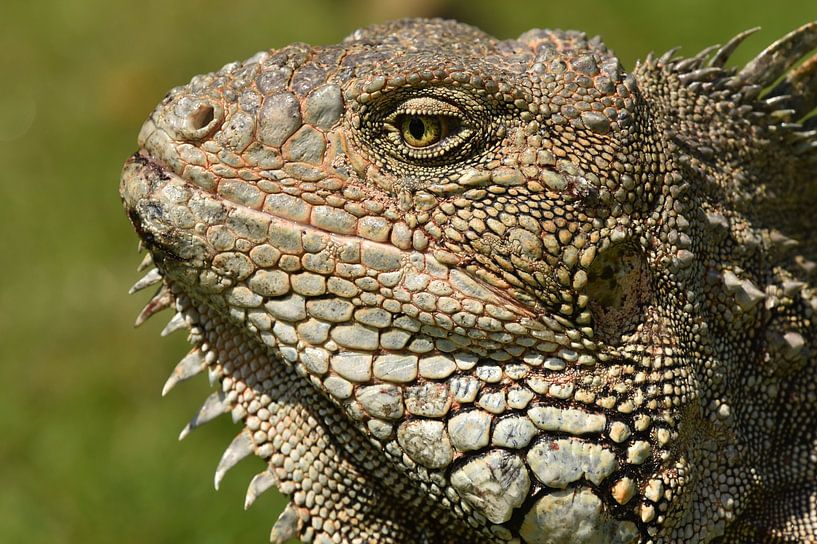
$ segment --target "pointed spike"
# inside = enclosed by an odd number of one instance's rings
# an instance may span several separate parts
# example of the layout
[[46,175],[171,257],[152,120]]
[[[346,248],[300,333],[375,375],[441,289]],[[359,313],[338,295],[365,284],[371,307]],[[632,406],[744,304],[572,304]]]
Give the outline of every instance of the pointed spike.
[[[817,263],[809,260],[800,255],[799,255],[794,258],[795,262],[800,269],[804,271],[807,275],[811,276],[817,269]],[[813,297],[808,303],[813,306],[813,302],[817,302]]]
[[705,217],[708,225],[715,228],[725,230],[729,230],[729,220],[722,214],[718,212],[706,212]]
[[208,380],[211,387],[215,386],[216,383],[218,383],[220,377],[220,373],[218,369],[211,366],[208,370]]
[[803,141],[793,146],[793,151],[794,155],[801,155],[810,152],[812,148],[811,147],[812,141]]
[[784,137],[787,144],[796,146],[805,142],[807,142],[811,139],[805,135],[806,133],[799,131],[802,127],[796,124],[797,128],[784,134]]
[[297,536],[301,522],[296,509],[290,502],[275,522],[270,534],[270,544],[283,544],[289,540]]
[[231,415],[233,423],[237,423],[242,420],[247,416],[247,412],[242,404],[236,404],[231,411]]
[[761,301],[766,298],[765,293],[758,288],[751,280],[738,278],[732,271],[726,270],[722,272],[723,281],[727,291],[733,294],[738,305],[742,310],[748,312]]
[[144,250],[145,248],[143,241],[140,239],[138,240],[137,249],[137,253],[141,254]]
[[154,265],[153,257],[151,253],[146,253],[143,259],[137,268],[137,272],[141,272],[150,267]]
[[204,358],[199,350],[193,350],[186,355],[176,366],[171,374],[168,378],[163,387],[162,392],[163,397],[179,383],[184,381],[198,374],[205,368],[206,364]]
[[760,95],[763,90],[763,87],[756,85],[747,85],[742,88],[741,92],[744,102],[756,100]]
[[683,73],[691,71],[700,68],[701,60],[697,55],[696,57],[688,58],[682,60],[678,62],[674,65],[673,70],[678,73]]
[[782,285],[783,291],[785,295],[791,297],[799,293],[806,284],[805,282],[794,280],[790,280],[788,281],[784,281]]
[[225,400],[225,396],[222,391],[218,391],[211,394],[205,401],[197,413],[185,427],[181,432],[179,436],[180,441],[190,434],[190,432],[198,427],[215,419],[221,415],[229,411],[229,407]]
[[765,99],[766,104],[772,107],[776,107],[787,102],[792,98],[788,95],[776,95]]
[[129,290],[128,294],[133,294],[141,290],[158,283],[162,280],[162,276],[157,268],[153,268],[144,276],[133,285]]
[[134,324],[135,327],[139,327],[148,319],[157,313],[171,306],[174,299],[172,293],[164,285],[143,309],[137,317]]
[[686,73],[681,74],[677,77],[685,84],[695,81],[701,81],[709,78],[714,75],[721,74],[722,70],[716,67],[706,67],[708,68],[703,68]]
[[214,486],[217,491],[225,474],[239,462],[254,452],[254,443],[250,432],[247,428],[238,433],[221,457],[214,476]]
[[715,45],[709,46],[700,51],[694,58],[698,59],[700,63],[710,57],[713,52],[720,49],[722,45]]
[[160,335],[163,337],[167,336],[175,332],[186,328],[187,324],[184,316],[180,313],[176,313],[167,324],[161,332]]
[[752,60],[735,76],[739,86],[748,83],[754,83],[765,87],[771,84],[782,75],[803,56],[817,47],[817,22],[812,22],[801,27],[773,43]]
[[799,131],[788,133],[788,143],[793,146],[794,153],[799,154],[810,149],[809,147],[817,140],[817,131],[813,130],[807,131],[802,131],[802,125]]
[[811,154],[817,151],[817,140],[798,145],[795,149],[795,153],[798,155]]
[[680,49],[680,47],[674,47],[666,52],[657,59],[657,64],[661,65],[665,65],[669,63]]
[[798,240],[787,236],[776,228],[769,231],[769,238],[771,242],[771,246],[769,250],[770,253],[778,255],[787,255],[793,250],[799,247],[800,243]]
[[277,478],[273,472],[267,470],[254,476],[249,485],[246,493],[244,507],[245,510],[251,506],[259,496],[277,484]]
[[721,67],[726,63],[740,44],[753,34],[760,30],[760,27],[756,27],[742,32],[734,37],[725,45],[719,49],[712,58],[709,63],[710,66]]
[[780,109],[775,111],[769,113],[769,115],[774,119],[780,121],[784,121],[792,119],[796,112],[792,109]]

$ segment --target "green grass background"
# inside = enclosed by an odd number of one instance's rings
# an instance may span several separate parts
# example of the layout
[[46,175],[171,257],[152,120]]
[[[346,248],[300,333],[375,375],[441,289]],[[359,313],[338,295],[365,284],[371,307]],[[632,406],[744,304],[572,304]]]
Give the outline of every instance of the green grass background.
[[190,543],[263,542],[283,503],[280,495],[266,494],[246,513],[241,510],[246,483],[262,466],[258,459],[247,460],[228,475],[219,494],[212,489],[212,474],[221,452],[238,429],[225,417],[178,443],[175,436],[207,394],[206,379],[192,380],[163,400],[158,393],[167,374],[186,350],[182,336],[159,339],[165,316],[133,331],[133,319],[149,295],[126,296],[126,290],[137,278],[136,240],[120,207],[117,186],[121,163],[134,150],[136,134],[144,117],[170,87],[231,61],[294,41],[333,44],[355,28],[384,19],[409,15],[439,15],[461,18],[501,37],[514,37],[532,26],[571,27],[602,35],[629,67],[649,50],[660,52],[679,44],[689,55],[755,25],[764,27],[736,56],[743,61],[779,36],[817,16],[815,0],[776,2],[749,0],[708,0],[607,2],[484,0],[399,2],[392,0],[300,0],[296,2],[234,1],[4,0],[0,13],[0,543]]

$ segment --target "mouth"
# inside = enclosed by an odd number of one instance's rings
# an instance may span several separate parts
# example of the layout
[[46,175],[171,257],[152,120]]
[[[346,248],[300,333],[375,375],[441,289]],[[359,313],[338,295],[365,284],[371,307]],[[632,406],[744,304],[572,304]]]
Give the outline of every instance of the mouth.
[[149,312],[158,311],[180,294],[197,304],[215,306],[216,311],[234,317],[235,325],[249,329],[274,358],[298,365],[338,401],[346,401],[356,386],[372,378],[402,384],[417,378],[435,380],[470,372],[482,356],[501,362],[521,358],[537,366],[550,356],[546,366],[562,368],[579,357],[570,346],[570,339],[555,322],[546,327],[524,306],[508,303],[509,295],[440,260],[431,252],[408,251],[362,237],[350,227],[336,233],[343,221],[332,220],[332,212],[312,207],[310,215],[296,210],[294,205],[277,209],[264,205],[264,212],[247,208],[206,192],[169,170],[143,150],[130,157],[123,168],[120,190],[126,211],[158,270],[152,276],[161,279],[176,297],[163,292]]
[[[532,321],[534,316],[531,310],[515,302],[510,310],[508,293],[477,279],[457,268],[458,260],[451,253],[439,250],[418,251],[404,250],[384,241],[389,234],[385,225],[375,225],[371,216],[359,218],[341,209],[324,206],[313,206],[303,200],[281,193],[268,195],[260,209],[252,209],[207,192],[175,173],[143,149],[129,158],[124,165],[120,185],[120,194],[127,213],[142,242],[156,257],[184,264],[188,268],[204,268],[211,265],[214,270],[223,272],[224,280],[246,280],[249,272],[227,254],[242,253],[242,248],[255,244],[263,248],[244,251],[254,263],[254,268],[277,268],[287,272],[304,271],[331,276],[338,266],[344,269],[353,266],[360,268],[353,276],[374,278],[392,286],[404,275],[406,266],[427,268],[432,278],[451,280],[456,288],[464,294],[496,307],[493,312],[501,315],[500,306],[513,314],[502,318]],[[303,261],[299,268],[288,256]],[[277,296],[267,289],[264,296]]]
[[[521,360],[534,368],[541,365],[558,372],[558,379],[540,387],[560,389],[596,368],[598,361],[595,343],[580,340],[565,324],[546,315],[536,314],[504,292],[467,273],[447,252],[407,250],[366,238],[364,222],[341,210],[306,203],[281,205],[281,195],[270,194],[260,210],[247,208],[206,191],[178,175],[143,150],[129,158],[123,169],[119,191],[128,215],[166,284],[233,316],[256,332],[264,343],[276,349],[283,345],[272,329],[279,322],[295,328],[321,323],[307,342],[298,341],[299,346],[320,349],[329,345],[328,360],[342,359],[348,351],[368,359],[391,356],[414,350],[416,359],[435,357],[444,370],[428,370],[427,379],[443,379],[456,372],[468,373],[480,357],[499,362]],[[306,371],[319,379],[326,379],[327,363],[310,363]],[[252,320],[262,320],[262,331]]]
[[163,258],[179,262],[187,261],[197,265],[203,256],[198,253],[203,249],[203,245],[194,243],[193,232],[189,227],[189,222],[184,222],[180,216],[178,206],[190,200],[191,192],[186,182],[143,151],[138,151],[125,162],[120,180],[120,195],[126,212],[142,243],[156,259],[160,254]]

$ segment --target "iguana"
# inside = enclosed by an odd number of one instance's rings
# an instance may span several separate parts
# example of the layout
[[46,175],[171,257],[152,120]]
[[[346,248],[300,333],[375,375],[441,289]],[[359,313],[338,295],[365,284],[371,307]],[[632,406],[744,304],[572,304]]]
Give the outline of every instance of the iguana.
[[270,534],[272,542],[363,543],[702,543],[817,542],[817,358],[814,215],[817,204],[817,55],[817,23],[807,24],[771,45],[742,68],[728,67],[729,56],[751,31],[690,58],[651,55],[628,73],[601,40],[576,31],[530,30],[515,40],[498,40],[473,27],[452,21],[409,19],[359,29],[338,45],[315,47],[300,43],[260,53],[171,90],[140,129],[139,150],[124,165],[119,192],[128,215],[148,254],[143,266],[152,268],[133,290],[160,284],[137,323],[168,306],[178,311],[163,333],[186,328],[193,348],[168,378],[164,391],[204,370],[216,388],[182,434],[226,412],[243,426],[217,466],[216,486],[229,468],[253,453],[268,464],[249,484],[247,504],[273,485],[291,500]]

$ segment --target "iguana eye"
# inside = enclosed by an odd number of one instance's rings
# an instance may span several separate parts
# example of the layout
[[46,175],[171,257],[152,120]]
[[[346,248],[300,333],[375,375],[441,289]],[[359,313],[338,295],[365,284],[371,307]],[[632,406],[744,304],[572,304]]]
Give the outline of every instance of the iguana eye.
[[448,135],[449,131],[449,120],[443,116],[421,115],[404,115],[398,120],[398,124],[403,141],[411,147],[420,148],[424,148],[436,144]]
[[[360,122],[362,134],[368,134],[377,145],[390,156],[401,161],[428,167],[455,162],[473,153],[475,148],[481,146],[490,134],[485,125],[492,119],[486,115],[480,103],[474,102],[473,97],[456,91],[446,92],[445,100],[433,96],[405,97],[399,91],[396,96],[384,96],[378,101],[366,104],[366,111]],[[429,93],[436,90],[430,88]]]

